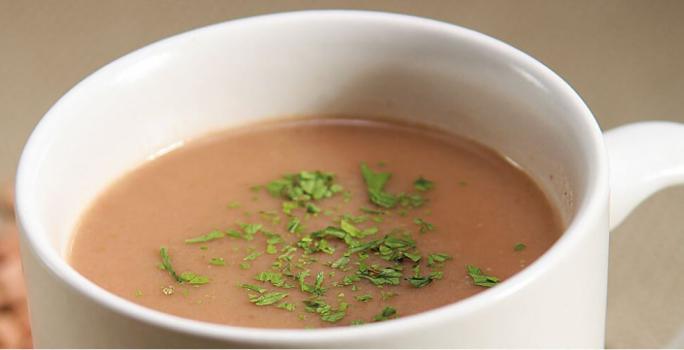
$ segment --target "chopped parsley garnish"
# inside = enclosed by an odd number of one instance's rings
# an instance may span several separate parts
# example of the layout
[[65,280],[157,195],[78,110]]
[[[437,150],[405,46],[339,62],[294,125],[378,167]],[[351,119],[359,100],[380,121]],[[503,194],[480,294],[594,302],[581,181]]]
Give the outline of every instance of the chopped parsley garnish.
[[[444,277],[444,272],[434,270],[452,258],[444,253],[422,254],[412,234],[434,231],[434,225],[419,217],[418,210],[428,215],[431,210],[426,194],[435,187],[434,182],[421,176],[410,184],[412,193],[388,193],[386,187],[392,177],[390,172],[376,172],[365,164],[360,164],[360,170],[372,208],[352,207],[352,193],[336,183],[335,174],[319,171],[304,171],[283,176],[263,186],[253,186],[253,199],[258,199],[262,188],[279,201],[282,210],[274,210],[244,206],[245,213],[250,223],[237,223],[238,227],[223,231],[215,230],[200,236],[187,239],[185,243],[205,243],[226,237],[265,244],[264,250],[246,242],[231,242],[228,248],[237,254],[247,246],[246,255],[236,267],[245,270],[252,269],[252,262],[264,254],[261,259],[269,259],[270,267],[253,273],[254,284],[240,284],[247,292],[250,302],[258,306],[271,306],[293,313],[301,304],[286,301],[289,292],[309,297],[303,303],[304,311],[317,314],[322,322],[337,323],[346,318],[349,306],[345,298],[352,298],[354,304],[374,302],[374,297],[385,303],[396,295],[394,286],[409,285],[415,288],[422,288]],[[168,249],[162,246],[160,267],[179,283],[186,284],[185,292],[189,293],[189,286],[210,283],[209,277],[190,272],[177,274],[171,264]],[[499,279],[484,274],[473,266],[468,272],[477,285],[495,284]],[[371,320],[381,321],[396,317],[397,313],[394,308],[387,306]],[[225,258],[204,256],[209,265],[226,266]],[[322,222],[328,222],[326,227],[308,230],[308,226],[318,225]],[[321,201],[338,195],[336,201],[330,205]],[[234,201],[228,204],[228,208],[237,208],[241,205]],[[396,227],[387,227],[391,220],[396,220]],[[361,320],[353,320],[351,324],[363,324]],[[301,312],[296,312],[297,317],[306,318]],[[377,287],[377,293],[365,289]],[[169,294],[173,293],[173,286],[169,286]],[[389,229],[380,236],[381,229]],[[323,269],[318,269],[322,264],[327,266]]]
[[421,176],[422,177],[420,177],[414,181],[414,188],[418,191],[424,192],[429,190],[433,188],[435,183],[431,181],[426,179]]
[[390,179],[392,175],[391,173],[375,172],[368,167],[365,163],[361,163],[361,172],[364,180],[367,186],[368,195],[371,202],[379,206],[386,208],[392,208],[397,205],[398,199],[395,195],[385,192],[384,188],[386,184]]
[[393,307],[388,306],[383,309],[380,313],[374,316],[373,321],[378,322],[378,321],[382,321],[390,319],[396,316],[397,312]]
[[243,237],[242,233],[237,230],[233,229],[231,229],[226,231],[226,236],[228,236],[234,238],[243,238]]
[[209,264],[217,266],[223,266],[225,265],[225,261],[224,258],[219,257],[215,257],[210,259]]
[[179,278],[183,281],[181,282],[186,282],[193,285],[201,285],[205,284],[209,282],[209,278],[206,276],[199,275],[191,272],[184,272],[179,275]]
[[415,218],[413,222],[419,226],[419,231],[421,234],[435,230],[434,225],[420,218]]
[[287,226],[287,228],[288,232],[293,233],[300,233],[303,229],[301,222],[299,218],[295,216],[291,218]]
[[399,285],[402,277],[402,273],[393,267],[380,267],[377,265],[367,265],[363,263],[358,263],[360,264],[358,274],[360,278],[367,279],[375,285]]
[[305,207],[307,213],[314,214],[316,214],[320,212],[322,210],[314,204],[310,202],[308,202]]
[[385,215],[386,213],[386,211],[382,210],[367,208],[364,207],[360,209],[362,212],[373,215]]
[[526,249],[526,245],[522,243],[516,243],[514,247],[514,251],[518,252]]
[[386,301],[398,295],[398,293],[394,292],[389,292],[381,291],[381,297],[383,301]]
[[482,272],[481,269],[472,265],[466,265],[466,269],[468,274],[472,279],[475,285],[486,287],[493,287],[501,281],[496,277],[487,275]]
[[242,233],[242,238],[249,241],[253,240],[255,235],[261,230],[263,226],[260,224],[248,224],[242,223],[240,224],[239,224],[242,230],[243,234]]
[[261,294],[267,291],[266,290],[266,289],[256,285],[248,284],[244,284],[244,283],[239,286],[242,288],[247,289]]
[[337,261],[332,262],[330,266],[335,269],[343,269],[349,264],[350,260],[351,259],[347,256],[343,256],[336,260]]
[[271,283],[274,287],[291,288],[292,286],[286,283],[283,274],[279,272],[266,271],[258,274],[254,277],[257,280],[263,282],[267,282]]
[[292,303],[287,302],[283,302],[279,304],[278,303],[277,308],[278,308],[286,310],[291,312],[295,311],[296,307],[296,305]]
[[253,261],[257,258],[262,255],[260,252],[256,251],[253,251],[243,258],[243,261]]
[[377,228],[373,227],[363,230],[359,229],[355,226],[347,219],[342,219],[340,222],[340,227],[344,232],[348,234],[353,238],[364,238],[367,236],[372,235],[378,232]]
[[362,302],[368,302],[373,299],[372,295],[368,294],[364,294],[364,295],[355,296],[355,300]]
[[340,192],[344,189],[339,185],[334,183],[334,174],[317,171],[313,172],[309,171],[303,171],[297,174],[289,174],[266,185],[267,189],[272,196],[284,198],[291,201],[302,202],[306,202],[310,200],[318,200],[330,197],[336,193]]
[[288,293],[280,292],[271,292],[269,293],[261,294],[257,295],[253,295],[249,297],[250,302],[251,302],[258,306],[262,306],[271,305],[276,303],[284,298],[288,296]]
[[338,322],[346,316],[346,310],[349,304],[343,303],[340,304],[346,305],[344,307],[336,310],[331,310],[331,312],[324,314],[321,315],[321,320],[332,323]]
[[285,201],[283,202],[282,203],[282,211],[287,215],[292,215],[292,211],[299,207],[298,203],[297,202]]
[[412,286],[416,288],[420,288],[424,287],[428,285],[436,279],[442,279],[442,273],[432,273],[426,276],[421,275],[420,271],[420,267],[421,266],[417,265],[413,267],[414,274],[412,277],[408,278],[409,282]]
[[443,253],[436,253],[428,255],[428,261],[427,266],[430,267],[436,266],[440,266],[445,262],[452,259],[452,257],[447,254]]
[[283,238],[280,235],[266,231],[261,230],[266,237],[266,244],[267,242],[266,253],[268,254],[275,255],[278,251],[277,244],[284,242]]
[[319,272],[316,277],[313,285],[306,283],[305,279],[311,273],[307,270],[297,273],[297,278],[300,284],[300,288],[302,292],[309,293],[318,296],[324,295],[327,289],[323,287],[324,277],[324,272]]
[[324,301],[320,299],[311,299],[303,301],[306,311],[312,313],[316,313],[320,315],[321,320],[332,323],[336,323],[342,319],[346,316],[346,311],[349,305],[345,302],[341,301],[335,309]]
[[178,282],[183,282],[183,281],[180,277],[175,271],[172,266],[169,254],[168,253],[168,248],[164,247],[160,247],[160,254],[162,262],[159,266],[161,269],[166,271]]
[[223,232],[218,230],[214,230],[204,235],[184,240],[186,241],[184,242],[190,244],[195,243],[202,243],[225,237],[227,235]]
[[405,208],[418,208],[422,206],[425,202],[426,200],[422,195],[418,194],[401,194],[398,200],[400,205]]

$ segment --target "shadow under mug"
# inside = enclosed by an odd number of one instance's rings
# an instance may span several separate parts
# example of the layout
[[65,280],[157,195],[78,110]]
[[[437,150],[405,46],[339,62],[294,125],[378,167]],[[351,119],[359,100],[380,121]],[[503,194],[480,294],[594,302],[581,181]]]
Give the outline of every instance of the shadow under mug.
[[[677,124],[661,122],[634,124],[602,134],[589,109],[567,83],[539,62],[502,42],[470,30],[433,20],[388,13],[336,10],[283,13],[232,21],[198,29],[157,42],[112,62],[78,84],[53,106],[33,132],[22,155],[17,177],[17,211],[35,345],[42,347],[426,347],[453,346],[476,347],[602,347],[604,343],[609,228],[618,224],[641,200],[660,188],[684,180],[684,128]],[[105,291],[77,273],[66,261],[70,235],[80,214],[107,185],[151,157],[211,131],[289,115],[342,115],[396,118],[438,126],[494,148],[522,166],[535,179],[562,214],[567,228],[558,241],[533,264],[499,285],[462,301],[419,314],[365,326],[307,330],[254,329],[211,324],[185,319],[142,307]]]

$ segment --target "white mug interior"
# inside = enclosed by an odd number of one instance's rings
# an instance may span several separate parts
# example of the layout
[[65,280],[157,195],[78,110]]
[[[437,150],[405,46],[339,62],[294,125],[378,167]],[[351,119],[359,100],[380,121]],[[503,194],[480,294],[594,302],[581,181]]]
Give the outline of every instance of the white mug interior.
[[[380,334],[447,320],[455,315],[473,313],[479,306],[517,292],[562,256],[564,247],[573,244],[574,236],[583,234],[582,220],[597,220],[607,209],[607,173],[600,129],[583,101],[564,81],[540,63],[512,47],[473,31],[436,21],[400,15],[352,11],[309,11],[258,17],[219,24],[185,33],[140,49],[98,70],[65,95],[45,116],[32,135],[22,156],[17,184],[18,214],[24,237],[24,250],[31,250],[58,279],[84,297],[124,315],[163,327],[217,339],[239,339],[255,345],[317,345],[319,340],[352,337],[362,340]],[[537,181],[561,213],[569,230],[542,258],[503,284],[460,302],[427,313],[364,327],[297,331],[259,330],[209,324],[167,316],[110,294],[79,275],[66,261],[72,231],[81,214],[109,184],[144,162],[209,132],[274,118],[306,116],[340,116],[387,117],[439,126],[491,147],[518,164]]]

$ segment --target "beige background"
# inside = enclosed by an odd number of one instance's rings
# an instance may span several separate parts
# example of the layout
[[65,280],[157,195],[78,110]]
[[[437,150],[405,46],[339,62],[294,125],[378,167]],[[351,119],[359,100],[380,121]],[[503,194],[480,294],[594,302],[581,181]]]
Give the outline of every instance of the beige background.
[[[95,69],[128,52],[164,37],[204,25],[234,18],[288,10],[318,8],[362,8],[414,14],[460,24],[506,41],[539,59],[569,81],[586,101],[604,129],[639,120],[662,119],[684,122],[684,1],[316,1],[20,1],[0,0],[0,183],[12,180],[20,150],[34,125],[52,104],[73,85]],[[677,334],[684,331],[684,208],[684,186],[665,191],[648,200],[620,227],[612,233],[609,287],[607,342],[608,347],[664,347]]]

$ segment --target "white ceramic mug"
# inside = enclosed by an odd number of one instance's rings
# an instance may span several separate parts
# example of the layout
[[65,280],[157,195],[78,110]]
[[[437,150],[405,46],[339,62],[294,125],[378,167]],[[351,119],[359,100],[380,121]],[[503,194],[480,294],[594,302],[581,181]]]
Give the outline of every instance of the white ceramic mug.
[[[684,179],[684,126],[660,121],[631,125],[602,134],[589,109],[567,83],[536,60],[502,42],[459,26],[403,15],[353,11],[308,11],[256,17],[213,25],[160,41],[107,65],[74,87],[49,111],[32,134],[22,156],[17,177],[17,214],[22,233],[22,251],[35,345],[42,347],[253,347],[423,347],[454,346],[479,347],[602,347],[604,343],[609,229],[619,223],[642,199],[660,188]],[[417,315],[365,326],[307,330],[252,329],[211,324],[176,317],[134,304],[105,291],[78,274],[65,260],[70,236],[78,216],[108,184],[145,161],[212,130],[288,115],[339,115],[386,116],[437,125],[494,148],[521,165],[539,183],[566,219],[567,231],[538,261],[504,282],[465,300]]]

